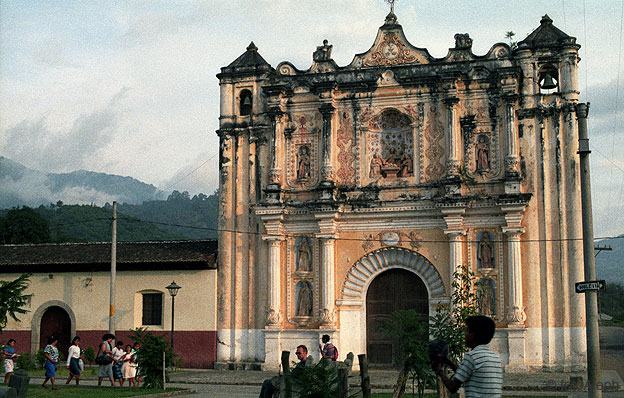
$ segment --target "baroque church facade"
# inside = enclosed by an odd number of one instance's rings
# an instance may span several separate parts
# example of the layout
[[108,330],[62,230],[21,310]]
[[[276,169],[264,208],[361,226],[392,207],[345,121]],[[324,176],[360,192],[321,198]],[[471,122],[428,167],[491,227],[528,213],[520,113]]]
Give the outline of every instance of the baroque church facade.
[[282,349],[292,351],[299,344],[316,347],[322,334],[329,334],[341,353],[366,353],[373,364],[389,363],[397,346],[380,331],[394,310],[413,308],[425,316],[432,316],[441,304],[450,303],[453,273],[464,266],[471,269],[480,288],[479,309],[495,319],[498,329],[493,343],[509,372],[538,368],[569,370],[583,366],[586,354],[583,297],[574,293],[574,283],[583,279],[581,208],[578,150],[578,119],[587,117],[587,105],[578,103],[578,44],[544,15],[539,26],[513,49],[505,43],[495,43],[485,55],[474,55],[469,34],[455,34],[455,46],[441,59],[409,43],[395,15],[390,12],[368,51],[355,55],[350,65],[338,66],[331,57],[332,46],[325,42],[314,51],[312,67],[303,71],[286,61],[274,68],[263,59],[253,42],[241,56],[220,71],[220,201],[218,279],[217,362],[224,367],[262,363],[265,368],[278,367]]

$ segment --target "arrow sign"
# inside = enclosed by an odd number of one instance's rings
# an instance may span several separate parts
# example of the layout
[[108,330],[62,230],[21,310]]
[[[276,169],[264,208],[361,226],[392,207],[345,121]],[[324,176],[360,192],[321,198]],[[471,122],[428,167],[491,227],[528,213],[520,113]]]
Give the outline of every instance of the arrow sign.
[[591,281],[581,282],[575,283],[575,289],[576,293],[584,293],[590,291],[606,291],[606,284],[605,280],[598,280],[596,281]]

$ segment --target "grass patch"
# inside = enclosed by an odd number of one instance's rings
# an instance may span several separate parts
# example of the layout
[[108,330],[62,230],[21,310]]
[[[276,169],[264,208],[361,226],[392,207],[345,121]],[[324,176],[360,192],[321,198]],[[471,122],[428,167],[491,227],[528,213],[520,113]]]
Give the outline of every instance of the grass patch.
[[[503,395],[502,398],[562,398],[559,396],[553,396],[541,395],[537,396],[531,395],[524,396],[512,395],[514,396]],[[392,393],[373,393],[371,397],[374,398],[392,398]],[[423,398],[437,398],[437,393],[425,393]],[[419,396],[416,394],[406,393],[403,398],[416,398]]]
[[28,390],[28,398],[55,397],[78,397],[105,398],[130,397],[168,392],[180,391],[185,389],[179,388],[167,388],[166,390],[158,389],[150,389],[131,387],[77,386],[73,385],[61,385],[57,384],[57,390],[51,390],[49,383],[47,390],[38,385],[29,385]]

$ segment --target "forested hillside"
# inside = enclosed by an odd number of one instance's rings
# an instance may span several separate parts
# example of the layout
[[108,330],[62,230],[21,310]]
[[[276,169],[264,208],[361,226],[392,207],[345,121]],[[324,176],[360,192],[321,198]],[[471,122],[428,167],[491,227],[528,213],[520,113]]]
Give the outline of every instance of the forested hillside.
[[[208,196],[201,194],[196,195],[191,198],[187,192],[174,191],[166,200],[144,202],[140,205],[122,204],[118,206],[117,239],[121,241],[183,240],[194,239],[216,239],[216,233],[218,202],[218,193]],[[111,241],[111,230],[112,205],[108,203],[102,207],[91,205],[66,205],[59,201],[57,203],[26,210],[25,208],[0,210],[0,243],[80,242]],[[48,234],[40,234],[42,227],[41,223],[33,218],[33,211],[47,221]],[[31,234],[23,231],[24,227],[38,230]],[[31,242],[28,236],[38,237]],[[47,236],[43,240],[39,236]]]
[[118,206],[119,211],[129,216],[146,221],[155,222],[161,228],[170,232],[183,235],[191,239],[217,239],[218,207],[218,191],[209,196],[201,193],[192,197],[186,192],[173,191],[166,201],[147,201],[140,205],[124,204]]

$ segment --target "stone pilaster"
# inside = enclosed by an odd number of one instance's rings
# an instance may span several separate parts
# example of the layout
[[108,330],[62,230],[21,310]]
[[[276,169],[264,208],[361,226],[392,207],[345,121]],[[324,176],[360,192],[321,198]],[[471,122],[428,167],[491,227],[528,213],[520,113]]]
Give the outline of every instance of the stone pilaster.
[[321,289],[319,316],[321,323],[321,328],[330,329],[334,327],[336,310],[335,301],[335,240],[337,237],[337,220],[336,222],[337,213],[328,213],[315,214],[320,232],[317,236],[321,241],[321,263],[320,267]]
[[522,266],[520,236],[524,233],[524,228],[522,224],[524,205],[510,205],[506,206],[500,206],[505,215],[506,226],[502,228],[502,232],[507,236],[508,258],[508,264],[507,268],[509,296],[509,305],[507,313],[507,318],[510,328],[522,328],[526,319],[523,302],[522,277]]
[[266,199],[268,203],[277,203],[280,201],[281,183],[281,170],[279,166],[278,153],[278,129],[283,113],[278,107],[273,107],[267,112],[270,118],[271,124],[271,128],[269,140],[269,162],[268,183],[266,189]]
[[281,279],[280,274],[281,252],[281,246],[282,238],[274,236],[265,236],[264,239],[269,243],[268,260],[268,296],[267,321],[267,328],[278,328],[282,320],[281,307]]
[[322,291],[320,303],[319,317],[321,322],[321,326],[326,328],[335,325],[335,284],[334,277],[335,273],[334,254],[334,244],[335,240],[330,237],[325,238],[321,238],[322,245],[321,266],[321,275]]
[[447,226],[444,232],[449,237],[449,288],[451,299],[454,293],[453,282],[454,273],[461,267],[463,260],[463,237],[466,233],[463,223],[463,214],[466,210],[463,208],[453,208],[443,209],[441,213],[445,214],[444,220]]
[[332,144],[331,140],[332,124],[332,119],[335,108],[330,103],[324,103],[319,109],[322,115],[323,120],[322,129],[322,158],[321,177],[323,182],[327,182],[331,181],[333,184],[334,172],[331,161],[332,155]]
[[453,96],[443,100],[447,108],[447,129],[449,136],[448,156],[446,161],[447,177],[455,178],[459,176],[460,162],[460,151],[461,149],[459,132],[457,128],[457,124],[455,121],[455,105],[459,102],[459,98]]
[[519,172],[518,168],[519,166],[519,140],[516,127],[515,112],[515,106],[518,96],[514,94],[504,96],[505,106],[505,121],[506,143],[507,141],[505,159],[505,174],[509,177],[519,177]]

